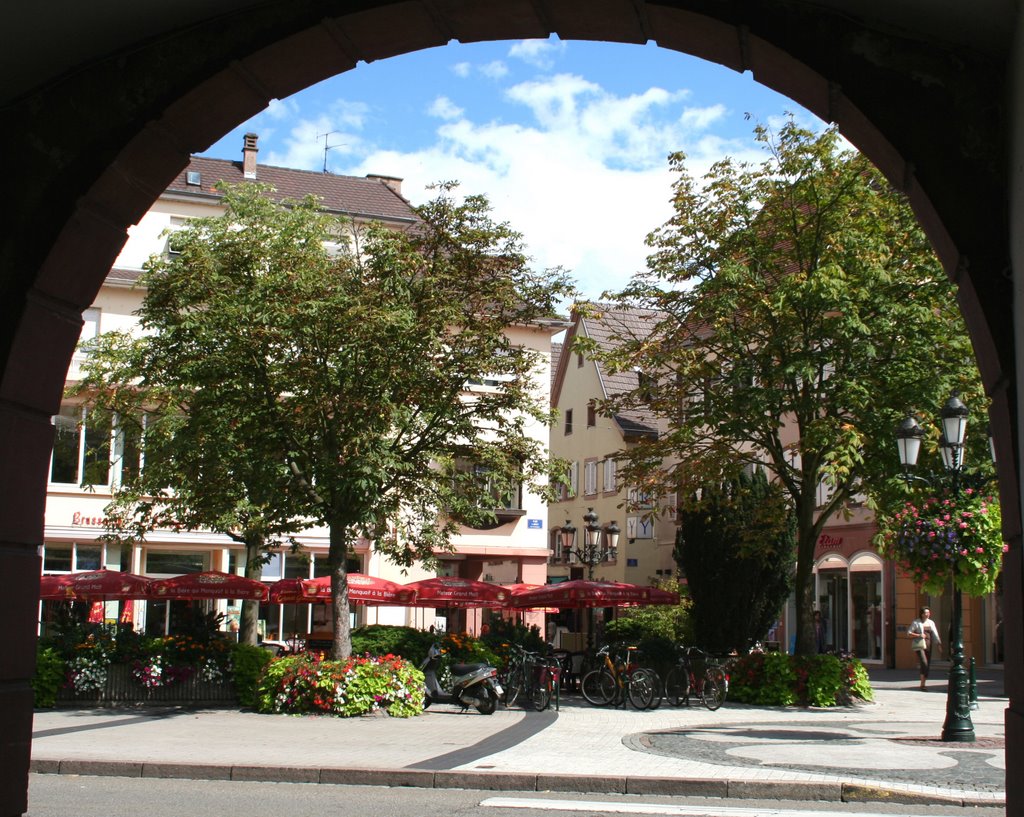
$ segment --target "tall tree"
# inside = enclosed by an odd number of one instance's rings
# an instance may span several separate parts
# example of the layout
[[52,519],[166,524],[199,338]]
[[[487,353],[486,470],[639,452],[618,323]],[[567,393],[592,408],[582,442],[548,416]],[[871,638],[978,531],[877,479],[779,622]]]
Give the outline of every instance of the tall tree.
[[754,130],[768,157],[758,166],[723,159],[698,183],[687,172],[683,154],[674,154],[673,218],[649,236],[648,268],[618,298],[624,303],[660,311],[644,336],[624,338],[605,363],[613,370],[640,369],[644,388],[611,400],[605,411],[642,405],[670,420],[669,433],[623,452],[625,480],[687,497],[703,485],[721,482],[748,466],[765,466],[786,491],[797,519],[796,644],[799,653],[814,652],[812,575],[815,544],[824,526],[897,470],[893,432],[906,410],[940,405],[953,388],[975,396],[972,405],[983,405],[971,348],[950,284],[905,200],[862,155],[843,148],[835,128],[817,135],[797,126],[791,118],[775,133],[760,125]]
[[[351,652],[346,557],[360,535],[395,562],[406,566],[448,548],[461,522],[480,527],[493,519],[498,498],[526,482],[541,492],[550,469],[545,446],[526,426],[550,421],[550,411],[537,384],[538,354],[510,340],[509,327],[528,327],[554,315],[557,303],[572,292],[561,270],[531,271],[518,233],[490,217],[488,200],[478,195],[456,202],[451,184],[445,184],[434,200],[417,210],[423,223],[402,233],[374,224],[359,229],[322,212],[313,198],[278,204],[258,184],[224,188],[225,215],[192,221],[174,236],[179,255],[151,260],[142,283],[147,288],[139,316],[144,335],[97,342],[86,390],[98,399],[112,392],[137,393],[137,411],[156,406],[168,392],[167,413],[183,416],[193,444],[205,451],[197,467],[166,484],[183,499],[213,492],[228,498],[239,490],[231,471],[245,460],[276,482],[266,495],[243,497],[250,506],[265,500],[280,520],[299,517],[328,527],[335,657],[346,657]],[[211,525],[211,515],[189,517],[187,524]],[[225,470],[206,468],[207,455]]]
[[752,640],[762,638],[777,619],[792,588],[792,571],[795,553],[795,520],[780,486],[769,483],[763,468],[751,474],[746,471],[726,483],[707,487],[680,508],[675,557],[686,578],[693,604],[690,613],[697,643],[716,652],[745,651]]

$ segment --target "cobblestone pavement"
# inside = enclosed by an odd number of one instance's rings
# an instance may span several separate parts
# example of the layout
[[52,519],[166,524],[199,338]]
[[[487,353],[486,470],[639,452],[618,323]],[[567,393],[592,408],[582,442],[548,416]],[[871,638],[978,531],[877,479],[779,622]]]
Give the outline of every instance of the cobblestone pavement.
[[666,793],[699,784],[721,796],[763,796],[774,787],[779,796],[845,800],[850,787],[915,798],[915,802],[959,802],[996,805],[1005,801],[1002,675],[992,672],[979,680],[979,709],[971,713],[978,740],[972,744],[948,744],[938,740],[945,713],[945,682],[936,680],[926,694],[918,691],[912,673],[872,671],[876,702],[829,709],[745,706],[729,702],[715,713],[698,706],[641,711],[591,707],[577,697],[564,697],[559,708],[540,713],[500,708],[492,717],[435,706],[420,717],[406,720],[378,717],[347,719],[261,715],[230,710],[55,710],[35,713],[32,770],[39,772],[254,779],[341,783],[364,779],[394,785],[469,786],[490,788],[587,791],[636,791],[657,786]]

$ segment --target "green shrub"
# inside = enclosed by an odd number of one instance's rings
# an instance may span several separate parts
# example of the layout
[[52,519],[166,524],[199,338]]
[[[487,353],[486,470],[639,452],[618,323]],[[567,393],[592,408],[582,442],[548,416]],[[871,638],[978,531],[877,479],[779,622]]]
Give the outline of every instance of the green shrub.
[[382,710],[395,717],[408,717],[421,713],[423,706],[424,690],[422,673],[408,662],[392,655],[380,657],[354,657],[341,661],[323,660],[308,654],[271,660],[257,684],[254,705],[257,711],[268,713],[307,714],[328,714],[346,717],[366,714]]
[[824,707],[849,704],[853,699],[872,700],[873,696],[866,670],[857,658],[831,655],[793,656],[781,653],[743,655],[731,663],[729,696],[732,700],[765,706],[785,706],[795,704]]
[[399,656],[417,666],[423,661],[431,644],[441,636],[406,626],[370,625],[352,630],[352,655],[382,656],[389,655]]
[[34,705],[39,708],[49,708],[54,706],[59,689],[63,686],[66,676],[65,662],[56,648],[49,646],[39,646],[37,652],[35,674],[31,682],[34,693]]
[[241,706],[254,707],[258,683],[265,669],[272,659],[271,655],[265,648],[244,644],[235,644],[231,652],[231,662],[233,666],[233,675],[237,700]]

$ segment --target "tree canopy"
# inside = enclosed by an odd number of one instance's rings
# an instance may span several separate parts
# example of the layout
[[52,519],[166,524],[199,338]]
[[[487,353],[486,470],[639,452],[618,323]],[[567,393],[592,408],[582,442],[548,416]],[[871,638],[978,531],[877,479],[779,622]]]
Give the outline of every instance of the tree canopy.
[[707,486],[680,509],[675,558],[685,574],[689,594],[693,601],[691,616],[697,643],[704,648],[718,653],[745,652],[752,641],[763,638],[779,616],[792,587],[792,576],[795,551],[795,519],[779,486],[769,482],[762,468],[752,474],[744,471],[736,478],[722,484]]
[[863,156],[844,147],[834,127],[815,135],[789,119],[776,133],[760,125],[754,131],[767,156],[757,165],[722,159],[699,182],[688,174],[684,154],[672,155],[674,216],[650,235],[648,267],[614,300],[657,311],[644,333],[621,339],[613,351],[591,350],[613,371],[642,370],[644,387],[606,402],[603,412],[643,407],[668,420],[669,431],[621,453],[623,478],[650,491],[690,496],[703,485],[722,482],[749,466],[765,467],[785,490],[797,518],[797,652],[814,651],[812,573],[815,544],[825,524],[889,480],[898,469],[893,433],[907,410],[938,407],[955,387],[981,407],[979,379],[954,291],[906,201]]
[[508,327],[530,327],[552,316],[571,289],[561,270],[531,271],[518,232],[491,219],[488,201],[479,195],[455,201],[452,184],[441,185],[436,199],[417,209],[422,222],[402,232],[379,224],[356,225],[323,212],[314,198],[278,203],[262,185],[224,187],[224,215],[192,220],[174,235],[175,255],[151,258],[141,282],[146,294],[138,314],[142,333],[100,336],[91,348],[85,378],[76,391],[120,418],[145,417],[139,433],[146,466],[121,487],[131,499],[159,496],[161,523],[224,530],[238,526],[240,513],[258,509],[261,529],[275,534],[317,524],[328,527],[336,657],[350,654],[345,557],[361,536],[398,564],[409,565],[448,548],[461,523],[479,527],[493,520],[498,498],[522,483],[542,492],[550,467],[545,444],[527,426],[550,421],[550,411],[537,382],[538,355],[510,338]]

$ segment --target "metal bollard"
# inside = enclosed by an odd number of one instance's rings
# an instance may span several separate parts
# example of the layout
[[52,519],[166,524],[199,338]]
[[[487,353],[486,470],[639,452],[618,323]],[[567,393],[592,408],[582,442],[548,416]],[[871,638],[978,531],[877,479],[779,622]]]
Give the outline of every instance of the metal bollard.
[[976,665],[974,656],[970,660],[969,685],[969,710],[979,710],[977,688]]

